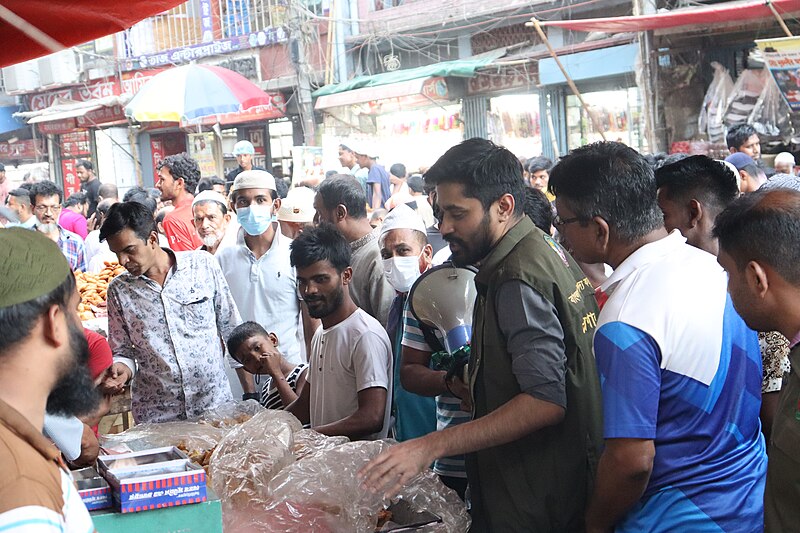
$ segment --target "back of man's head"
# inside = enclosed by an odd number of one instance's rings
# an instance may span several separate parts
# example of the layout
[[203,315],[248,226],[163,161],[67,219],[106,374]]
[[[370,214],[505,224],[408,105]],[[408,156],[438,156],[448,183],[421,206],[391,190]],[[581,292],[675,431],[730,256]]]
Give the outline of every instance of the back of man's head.
[[53,183],[49,181],[40,181],[31,186],[29,195],[31,204],[35,206],[37,202],[37,197],[47,198],[58,195],[58,202],[61,203],[63,198],[61,190]]
[[515,214],[522,215],[525,198],[525,186],[522,176],[522,166],[516,156],[508,150],[487,140],[479,138],[471,138],[449,149],[424,175],[426,185],[435,186],[442,184],[463,184],[463,195],[469,198],[474,198],[480,201],[485,211],[505,194],[511,194],[515,201]]
[[32,333],[39,320],[53,305],[57,305],[66,311],[70,298],[75,290],[75,279],[65,258],[56,244],[44,235],[21,228],[13,228],[0,231],[0,247],[4,254],[4,260],[0,262],[0,356],[0,364],[4,360],[14,346],[28,338]]
[[733,126],[729,129],[726,138],[726,143],[728,148],[734,151],[738,151],[752,135],[757,135],[757,131],[750,124],[742,123]]
[[652,169],[643,156],[628,146],[617,142],[598,142],[575,149],[562,159],[550,172],[549,190],[561,200],[565,201],[579,218],[589,220],[596,216],[603,218],[621,243],[629,244],[663,226],[663,215],[657,202],[657,188]]
[[655,175],[657,185],[670,200],[683,203],[693,199],[700,201],[704,206],[712,208],[717,213],[731,203],[739,194],[736,177],[726,165],[702,155],[698,155],[685,158],[677,162],[663,166],[656,170]]
[[544,193],[540,190],[532,187],[527,187],[525,193],[524,213],[530,218],[534,225],[546,233],[550,235],[553,217],[553,211],[552,206]]
[[117,185],[113,183],[102,183],[98,190],[98,196],[104,199],[119,200]]
[[64,207],[81,206],[88,204],[88,198],[85,192],[75,192],[66,199],[64,203]]
[[317,191],[326,209],[335,209],[339,204],[346,208],[348,217],[355,219],[363,219],[367,217],[366,208],[366,193],[360,183],[353,176],[347,175],[339,174],[330,178],[326,179],[318,186]]
[[305,268],[320,261],[327,261],[340,273],[350,266],[351,258],[350,246],[345,237],[333,226],[329,224],[324,224],[320,226],[306,228],[297,238],[292,241],[290,257],[291,265],[296,268]]
[[403,179],[407,176],[406,166],[400,163],[394,163],[390,168],[389,172],[394,176]]
[[721,251],[729,255],[736,263],[741,272],[751,260],[770,266],[785,280],[800,289],[800,205],[800,192],[790,189],[776,188],[750,193],[737,199],[717,217],[714,229],[714,236],[718,239]]
[[136,201],[116,203],[109,208],[101,227],[99,237],[101,242],[112,236],[117,234],[126,229],[132,230],[136,236],[146,242],[152,233],[156,232],[156,224],[151,210],[143,204]]
[[16,189],[9,191],[8,196],[13,197],[19,205],[30,207],[31,205],[31,199],[29,190],[21,187]]

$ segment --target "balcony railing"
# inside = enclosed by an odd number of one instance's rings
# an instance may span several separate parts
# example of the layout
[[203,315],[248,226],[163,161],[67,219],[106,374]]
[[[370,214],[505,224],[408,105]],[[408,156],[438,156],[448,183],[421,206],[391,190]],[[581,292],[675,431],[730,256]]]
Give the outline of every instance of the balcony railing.
[[120,55],[124,58],[135,58],[145,55],[243,36],[247,36],[260,31],[285,25],[288,14],[288,0],[190,0],[170,10],[140,22],[121,34]]

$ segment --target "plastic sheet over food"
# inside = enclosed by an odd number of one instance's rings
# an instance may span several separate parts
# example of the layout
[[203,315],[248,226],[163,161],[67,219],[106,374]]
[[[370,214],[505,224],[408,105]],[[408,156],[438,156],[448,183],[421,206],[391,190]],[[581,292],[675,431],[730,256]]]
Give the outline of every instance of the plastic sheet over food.
[[210,463],[210,472],[213,488],[228,506],[241,507],[253,503],[266,501],[267,494],[265,490],[272,477],[294,461],[291,449],[294,442],[294,433],[302,429],[302,424],[292,415],[284,411],[265,410],[246,422],[230,430],[213,452]]
[[337,446],[350,442],[347,437],[339,436],[330,437],[310,429],[303,429],[295,433],[292,451],[294,456],[298,460],[312,454],[329,450]]
[[724,129],[723,118],[729,97],[733,89],[734,84],[727,70],[720,64],[712,61],[711,65],[714,70],[714,76],[705,96],[698,119],[698,129],[701,134],[706,134],[710,142],[724,142]]
[[221,428],[230,428],[245,422],[256,415],[267,410],[255,400],[248,400],[246,401],[226,403],[206,412],[200,417],[199,421]]
[[765,85],[747,121],[756,129],[763,149],[777,149],[784,145],[789,145],[792,141],[795,131],[792,125],[790,108],[786,102],[772,76],[767,76]]

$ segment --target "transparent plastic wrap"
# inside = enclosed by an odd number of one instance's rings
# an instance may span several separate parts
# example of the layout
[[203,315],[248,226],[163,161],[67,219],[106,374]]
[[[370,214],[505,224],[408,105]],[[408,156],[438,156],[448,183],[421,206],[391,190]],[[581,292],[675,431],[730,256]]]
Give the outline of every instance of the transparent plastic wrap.
[[[345,444],[313,454],[286,467],[270,481],[267,491],[271,500],[261,517],[261,531],[280,532],[320,532],[369,533],[375,531],[379,516],[390,502],[382,497],[363,488],[356,474],[366,464],[391,444],[384,441],[360,441]],[[400,495],[417,509],[431,512],[442,518],[442,523],[422,527],[420,531],[459,533],[467,531],[470,521],[463,503],[453,491],[443,485],[435,474],[428,471],[413,479]],[[242,529],[242,531],[258,531],[258,529]]]
[[724,116],[724,123],[727,130],[734,125],[747,122],[750,115],[764,89],[766,80],[768,73],[763,69],[745,69],[738,77],[729,96]]
[[263,410],[251,419],[229,431],[214,450],[210,460],[210,474],[213,488],[228,508],[240,509],[267,501],[266,487],[268,482],[279,472],[294,461],[291,450],[294,440],[294,433],[302,429],[302,424],[288,412],[276,410]]
[[133,451],[168,446],[177,446],[185,451],[198,450],[204,451],[213,449],[224,436],[225,430],[207,424],[187,421],[178,421],[154,424],[147,423],[138,425],[122,433],[102,437],[102,447],[114,451],[122,451],[121,445],[126,445]]
[[714,70],[714,76],[705,95],[698,119],[698,129],[701,134],[706,134],[710,142],[724,142],[724,129],[723,118],[727,105],[729,97],[733,89],[734,84],[727,70],[720,64],[712,61],[711,65]]
[[781,146],[790,144],[795,133],[790,117],[791,113],[788,106],[772,76],[767,76],[766,82],[760,95],[752,111],[747,120],[758,132],[762,148],[775,149]]
[[348,438],[343,436],[329,437],[311,429],[303,429],[295,433],[294,438],[294,443],[292,449],[293,454],[296,460],[302,459],[312,454],[328,450],[340,445],[350,442]]
[[226,403],[204,413],[198,420],[216,427],[226,428],[230,428],[245,422],[249,420],[256,415],[266,410],[257,400],[248,400]]

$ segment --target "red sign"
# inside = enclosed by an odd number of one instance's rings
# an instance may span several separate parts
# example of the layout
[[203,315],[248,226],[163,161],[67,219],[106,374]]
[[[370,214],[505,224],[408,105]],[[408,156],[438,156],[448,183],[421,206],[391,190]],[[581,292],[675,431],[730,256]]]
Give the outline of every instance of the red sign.
[[479,74],[474,77],[468,79],[468,86],[467,91],[468,95],[495,93],[509,90],[532,87],[535,87],[537,83],[537,78],[532,74],[525,72],[520,72],[515,69],[503,69],[500,74]]
[[264,141],[264,127],[260,128],[248,128],[244,131],[247,138],[253,145],[256,155],[265,155],[266,153]]
[[122,75],[122,92],[128,94],[134,95],[153,77],[157,74],[166,70],[166,68],[158,68],[160,69],[138,70],[140,71],[124,72]]
[[83,102],[92,100],[121,94],[120,87],[116,80],[109,81],[97,81],[89,83],[84,86],[80,87],[62,89],[45,93],[33,94],[29,96],[29,108],[33,111],[43,110],[55,104],[60,100],[65,100]]
[[65,159],[63,157],[61,161],[62,167],[64,197],[67,198],[74,193],[80,191],[80,180],[75,172],[78,159]]
[[154,183],[158,183],[159,178],[155,170],[159,162],[165,157],[163,145],[162,140],[151,138],[150,142],[151,146],[152,161],[154,172]]
[[114,123],[127,122],[124,112],[124,108],[120,105],[108,107],[102,107],[98,109],[87,112],[84,116],[80,116],[76,118],[76,125],[81,128],[86,128],[98,125],[106,125]]
[[64,197],[67,198],[73,193],[80,190],[80,181],[76,173],[76,167],[79,160],[90,156],[91,152],[90,147],[90,139],[89,132],[85,131],[70,133],[60,135],[59,140],[61,151],[61,159]]
[[30,139],[13,143],[0,143],[0,159],[35,159],[37,155],[42,156],[44,155],[43,141],[40,139],[34,140]]
[[57,134],[63,134],[73,132],[76,130],[76,123],[74,119],[65,119],[63,120],[37,123],[37,126],[40,132],[44,134],[48,134],[52,135]]

